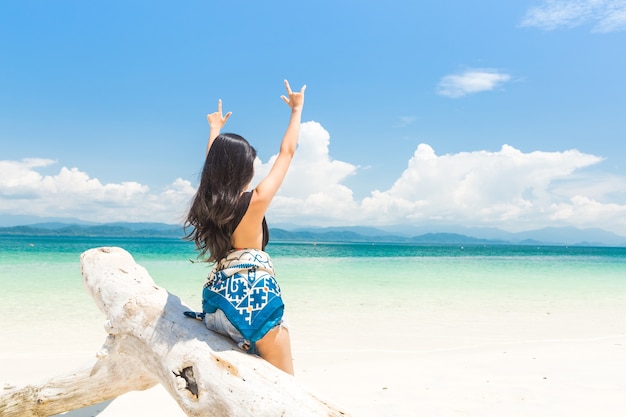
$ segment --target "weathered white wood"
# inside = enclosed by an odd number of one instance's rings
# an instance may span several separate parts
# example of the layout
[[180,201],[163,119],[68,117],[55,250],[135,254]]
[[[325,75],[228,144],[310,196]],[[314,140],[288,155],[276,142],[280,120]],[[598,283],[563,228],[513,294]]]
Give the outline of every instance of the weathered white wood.
[[260,358],[240,351],[230,340],[207,330],[201,322],[184,317],[183,312],[191,309],[178,298],[156,285],[146,270],[135,262],[131,255],[121,248],[105,247],[86,251],[80,256],[84,286],[107,317],[106,329],[109,334],[95,364],[77,372],[53,379],[42,385],[6,390],[0,394],[0,416],[48,416],[105,401],[132,390],[142,390],[161,383],[188,416],[234,417],[239,416],[271,417],[346,416],[344,411],[320,399],[298,383],[297,379],[279,370]]
[[117,343],[108,346],[110,354],[99,359],[96,363],[65,375],[53,378],[41,385],[36,386],[31,385],[18,389],[6,389],[0,393],[0,416],[49,416],[99,403],[116,397],[132,390],[144,390],[157,384],[158,380],[149,374],[142,372],[140,367],[132,360],[122,364],[123,354],[118,349],[124,345]]

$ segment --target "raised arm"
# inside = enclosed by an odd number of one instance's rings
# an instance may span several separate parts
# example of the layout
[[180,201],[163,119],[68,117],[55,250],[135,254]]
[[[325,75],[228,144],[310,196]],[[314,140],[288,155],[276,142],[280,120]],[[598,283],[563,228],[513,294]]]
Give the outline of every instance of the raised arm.
[[299,92],[292,92],[289,84],[287,80],[284,81],[287,92],[287,96],[280,96],[291,109],[291,116],[285,133],[281,143],[279,153],[269,173],[255,188],[256,193],[255,199],[264,211],[269,205],[272,199],[277,192],[284,179],[293,157],[298,143],[302,112],[304,103],[304,93],[307,85],[303,86]]
[[231,116],[232,112],[229,112],[222,116],[222,102],[220,98],[218,101],[218,110],[215,112],[207,115],[207,120],[210,126],[210,131],[206,151],[207,156],[214,140],[220,133],[221,129],[225,124],[229,117]]

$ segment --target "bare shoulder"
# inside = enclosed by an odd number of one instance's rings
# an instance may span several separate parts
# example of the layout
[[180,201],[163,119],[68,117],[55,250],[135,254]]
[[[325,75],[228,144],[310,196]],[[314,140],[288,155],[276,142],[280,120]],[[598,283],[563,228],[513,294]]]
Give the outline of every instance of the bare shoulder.
[[260,216],[262,218],[267,210],[271,202],[274,195],[273,193],[266,193],[263,189],[259,190],[255,188],[252,190],[252,194],[248,211]]

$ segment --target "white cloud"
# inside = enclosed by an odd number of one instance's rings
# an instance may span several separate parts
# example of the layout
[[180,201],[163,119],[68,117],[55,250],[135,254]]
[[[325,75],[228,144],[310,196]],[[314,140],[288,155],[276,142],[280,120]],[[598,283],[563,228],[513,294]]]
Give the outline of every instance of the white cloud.
[[[349,163],[331,159],[329,152],[330,135],[318,122],[307,122],[302,124],[298,148],[286,178],[277,196],[271,205],[272,216],[275,221],[287,221],[294,220],[294,214],[298,213],[307,217],[331,220],[342,221],[347,213],[357,208],[356,204],[353,199],[352,191],[340,183],[349,176],[355,174],[357,167]],[[268,172],[275,157],[273,157],[265,164],[257,164],[255,182],[259,181]]]
[[414,123],[417,119],[417,117],[413,116],[401,116],[399,117],[395,127],[400,128],[402,128],[410,125]]
[[160,193],[151,193],[148,186],[133,182],[123,182],[119,184],[104,184],[76,168],[62,167],[56,175],[42,176],[36,169],[51,166],[55,161],[43,159],[25,159],[21,161],[0,161],[0,213],[63,217],[74,217],[94,221],[160,221],[168,223],[176,223],[180,221],[181,216],[194,191],[189,182],[179,179]]
[[577,170],[601,162],[602,158],[572,150],[561,152],[536,152],[525,153],[505,144],[499,152],[477,151],[438,156],[430,146],[421,143],[417,149],[407,168],[389,190],[382,192],[376,191],[361,203],[366,217],[374,218],[377,213],[393,213],[391,219],[405,218],[428,222],[440,222],[444,224],[461,224],[467,226],[492,226],[514,231],[525,230],[552,225],[571,225],[581,227],[619,227],[623,234],[626,230],[626,204],[609,203],[606,196],[621,186],[616,182],[601,191],[590,186],[591,179],[581,175],[574,175]]
[[437,92],[441,95],[453,98],[458,98],[470,94],[486,91],[490,91],[500,86],[511,79],[510,75],[498,72],[497,70],[485,69],[470,69],[460,74],[454,74],[443,77],[439,83]]
[[35,195],[41,187],[42,176],[33,169],[48,166],[56,161],[45,159],[27,158],[21,161],[0,161],[0,188],[2,195],[11,198],[27,197],[31,195]]
[[569,28],[592,23],[594,32],[610,32],[626,29],[626,0],[546,0],[542,5],[530,8],[522,20],[521,25],[526,26],[538,27],[545,30],[553,30],[563,26]]
[[[268,212],[269,222],[319,226],[362,225],[377,226],[402,224],[431,225],[493,226],[512,231],[519,231],[551,226],[597,227],[626,235],[626,179],[583,169],[601,162],[603,158],[573,150],[554,152],[535,151],[526,153],[506,144],[498,151],[480,150],[439,155],[427,144],[418,145],[405,170],[386,190],[373,190],[367,198],[355,200],[351,189],[342,184],[348,177],[358,175],[359,167],[343,161],[334,160],[329,153],[330,135],[318,122],[307,122],[302,125],[300,145],[286,179]],[[136,182],[105,184],[76,168],[61,168],[57,175],[43,176],[37,171],[56,163],[50,160],[27,159],[20,161],[0,161],[0,213],[80,218],[95,221],[160,221],[170,223],[181,222],[195,190],[188,180],[178,179],[165,189],[155,192]],[[267,162],[257,161],[256,181],[268,172],[273,159]]]

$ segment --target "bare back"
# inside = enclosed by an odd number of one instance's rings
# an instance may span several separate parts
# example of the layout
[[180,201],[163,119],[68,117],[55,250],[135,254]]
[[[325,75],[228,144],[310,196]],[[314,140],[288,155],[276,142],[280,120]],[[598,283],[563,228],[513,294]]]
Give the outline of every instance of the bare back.
[[254,249],[263,250],[266,243],[267,235],[267,226],[264,227],[265,208],[259,203],[256,191],[253,189],[249,204],[243,216],[233,232],[232,237],[232,244],[234,249]]

